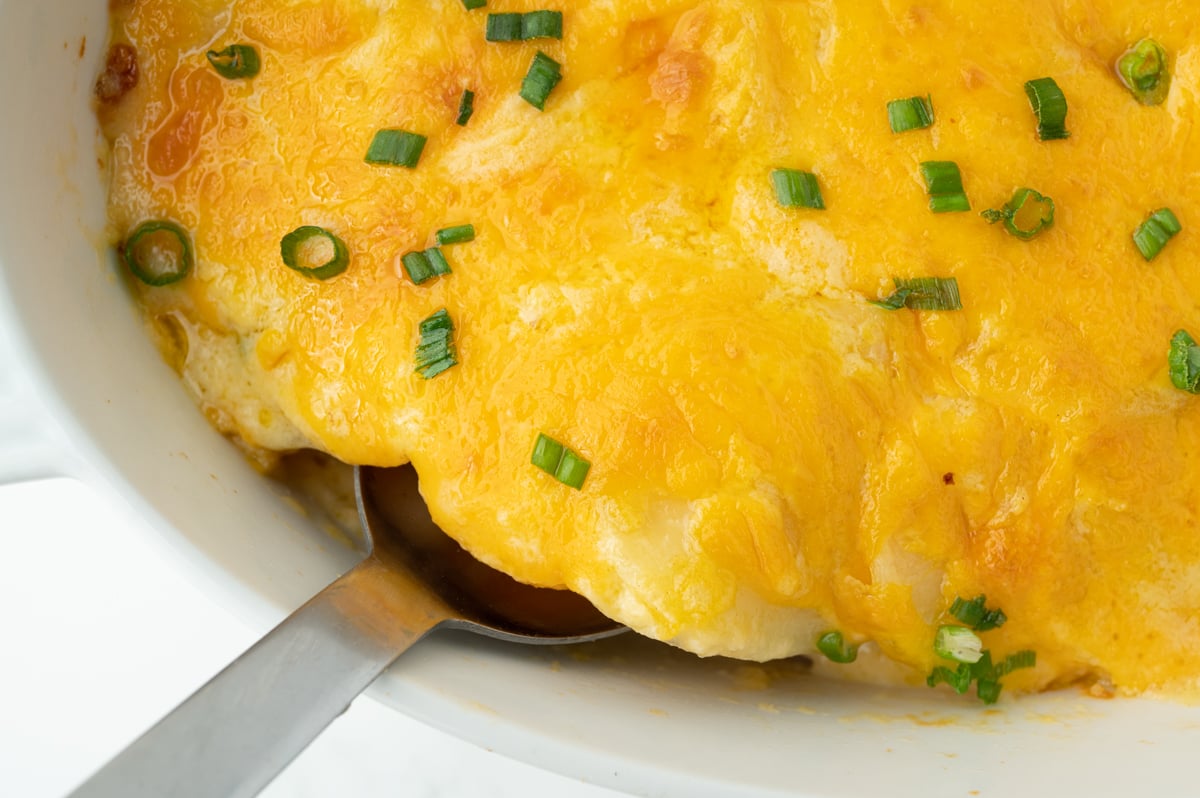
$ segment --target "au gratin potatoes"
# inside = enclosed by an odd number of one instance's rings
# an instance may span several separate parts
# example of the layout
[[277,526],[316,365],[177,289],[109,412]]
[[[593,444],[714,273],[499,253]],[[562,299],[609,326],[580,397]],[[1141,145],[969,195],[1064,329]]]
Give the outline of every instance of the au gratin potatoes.
[[110,49],[96,88],[111,177],[110,222],[119,260],[169,358],[214,424],[257,456],[313,448],[351,464],[414,464],[435,519],[479,558],[531,584],[570,587],[637,631],[698,653],[760,660],[806,654],[832,673],[975,692],[986,702],[1001,693],[1081,683],[1098,692],[1190,692],[1200,676],[1200,402],[1200,264],[1197,259],[1200,7],[1192,2],[860,0],[112,0]]

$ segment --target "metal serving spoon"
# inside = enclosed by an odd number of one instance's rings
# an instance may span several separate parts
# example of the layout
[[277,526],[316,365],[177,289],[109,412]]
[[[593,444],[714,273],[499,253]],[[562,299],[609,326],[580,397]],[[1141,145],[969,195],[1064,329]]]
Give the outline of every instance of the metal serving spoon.
[[507,641],[538,644],[567,644],[604,638],[626,631],[575,593],[527,586],[478,562],[434,525],[419,494],[415,472],[409,467],[394,469],[358,468],[355,472],[356,499],[368,551],[365,559],[302,606],[73,792],[79,798],[225,798],[256,795],[407,648],[433,629],[460,628]]

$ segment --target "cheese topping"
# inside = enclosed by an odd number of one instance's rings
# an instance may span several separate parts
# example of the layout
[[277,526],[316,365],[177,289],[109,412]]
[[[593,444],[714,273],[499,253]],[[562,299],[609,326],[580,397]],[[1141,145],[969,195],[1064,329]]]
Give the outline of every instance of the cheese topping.
[[[1031,648],[1037,664],[1004,677],[1005,689],[1034,689],[1089,678],[1130,691],[1189,689],[1200,673],[1200,399],[1171,385],[1166,352],[1176,329],[1200,330],[1200,269],[1196,268],[1200,157],[1190,135],[1200,115],[1200,5],[1021,0],[992,5],[935,0],[631,0],[561,3],[563,37],[488,42],[487,13],[547,10],[546,1],[508,0],[469,12],[459,0],[128,0],[113,5],[112,42],[137,51],[136,84],[99,111],[112,147],[110,221],[117,241],[148,220],[169,220],[190,232],[195,267],[175,284],[138,289],[149,316],[170,330],[183,377],[220,428],[259,450],[319,449],[350,463],[415,464],[435,519],[479,558],[533,584],[571,587],[632,628],[699,653],[759,659],[812,653],[827,631],[897,663],[886,677],[920,684],[936,667],[955,667],[934,649],[951,602],[983,594],[1009,621],[978,636],[996,659]],[[1159,106],[1135,98],[1115,65],[1148,31],[1168,57],[1169,90]],[[323,280],[283,264],[280,241],[305,225],[345,244],[346,270]],[[451,318],[455,364],[426,379],[414,370],[420,323],[444,308]],[[923,310],[910,291],[891,311],[871,303],[896,292],[894,279],[954,278],[962,310]],[[1067,138],[1042,140],[1025,83],[1048,76],[1063,92]],[[440,247],[449,272],[414,285],[403,256],[437,247],[436,231],[470,222],[475,240]],[[591,465],[579,491],[530,461],[541,434]],[[403,130],[427,139],[414,164],[366,162],[379,130]],[[1147,263],[1131,237],[1152,212],[1168,206],[1183,228]],[[784,206],[770,177],[779,168],[813,175],[825,209]],[[262,63],[253,78],[222,77],[205,54],[251,44]],[[887,103],[928,96],[932,124],[893,133]],[[960,182],[947,213],[930,212],[934,163],[955,163]],[[544,111],[520,95],[539,51],[562,69],[543,73]],[[833,668],[852,674],[871,667],[867,657]],[[458,125],[465,91],[473,92],[473,113]]]

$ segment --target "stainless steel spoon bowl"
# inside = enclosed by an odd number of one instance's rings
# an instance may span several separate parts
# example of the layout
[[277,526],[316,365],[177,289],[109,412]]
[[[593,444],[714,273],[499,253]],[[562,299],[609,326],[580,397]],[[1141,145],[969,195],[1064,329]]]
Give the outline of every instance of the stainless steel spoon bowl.
[[435,628],[459,628],[518,643],[563,644],[597,640],[626,631],[574,593],[523,585],[475,560],[433,524],[418,491],[416,473],[408,467],[396,469],[356,468],[355,493],[367,548],[367,557],[305,604],[84,783],[73,795],[82,797],[224,798],[256,795],[407,648]]

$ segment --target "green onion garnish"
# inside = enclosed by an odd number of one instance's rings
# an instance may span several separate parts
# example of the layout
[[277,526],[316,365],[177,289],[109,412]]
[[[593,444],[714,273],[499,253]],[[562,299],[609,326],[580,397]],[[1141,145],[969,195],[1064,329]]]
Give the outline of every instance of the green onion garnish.
[[425,136],[399,129],[382,129],[376,132],[364,160],[369,164],[392,165],[414,168],[418,163],[427,140]]
[[435,247],[425,250],[424,253],[432,271],[435,276],[441,276],[450,274],[451,270],[449,265],[440,248]]
[[486,41],[497,42],[520,41],[522,37],[522,13],[491,13],[487,15],[485,34]]
[[986,604],[986,596],[982,594],[966,602],[960,597],[956,597],[949,610],[950,615],[976,631],[987,631],[1000,627],[1008,620],[1002,609],[987,609]]
[[1022,650],[1009,655],[993,669],[994,677],[998,679],[1016,670],[1030,668],[1036,666],[1036,653],[1031,650]]
[[872,300],[870,303],[891,311],[906,307],[915,310],[954,311],[962,309],[961,301],[956,278],[925,277],[915,278],[893,278],[896,289],[890,296],[882,300]]
[[949,625],[944,625],[938,628],[935,639],[934,650],[941,657],[962,663],[974,663],[979,661],[983,652],[981,639],[971,630],[963,626]]
[[928,676],[926,682],[929,687],[934,687],[941,683],[945,683],[951,686],[960,695],[968,690],[972,679],[971,666],[964,663],[959,665],[957,669],[951,670],[943,666],[936,666]]
[[539,10],[523,14],[521,20],[521,39],[526,40],[538,38],[546,38],[561,39],[563,31],[563,15],[561,11]]
[[1038,121],[1037,134],[1039,139],[1044,141],[1068,138],[1070,134],[1064,126],[1068,108],[1065,96],[1053,78],[1047,77],[1028,81],[1024,85],[1027,96]]
[[461,0],[466,10],[472,10],[486,6],[486,0]]
[[403,255],[401,259],[402,264],[411,281],[418,286],[435,276],[425,251],[413,251]]
[[473,91],[469,90],[464,90],[461,96],[460,103],[456,120],[456,124],[460,126],[465,126],[473,114],[474,110],[473,105],[475,96]]
[[402,256],[401,261],[404,268],[409,277],[415,285],[419,285],[435,277],[450,274],[451,270],[449,265],[441,250],[435,247],[422,251],[412,251]]
[[547,10],[538,10],[522,14],[518,13],[494,13],[488,15],[486,24],[485,37],[487,41],[500,42],[522,41],[540,38],[561,39],[563,30],[563,15],[561,11]]
[[1168,58],[1164,49],[1153,39],[1146,38],[1141,40],[1119,58],[1117,64],[1117,72],[1122,82],[1142,105],[1158,105],[1165,101],[1170,88],[1170,74],[1168,68]]
[[1172,336],[1168,356],[1169,373],[1172,384],[1179,389],[1195,394],[1200,394],[1200,347],[1186,330],[1180,329]]
[[282,238],[280,245],[281,258],[286,266],[306,276],[321,280],[329,279],[345,271],[349,263],[348,251],[344,242],[331,232],[321,227],[308,225],[298,228]]
[[123,244],[122,253],[124,261],[134,276],[142,282],[151,286],[164,286],[181,280],[189,273],[193,265],[192,246],[188,234],[178,225],[170,221],[152,220],[140,224]]
[[823,197],[816,177],[813,173],[799,170],[781,168],[772,171],[769,175],[779,203],[785,207],[800,207],[814,209],[825,209]]
[[857,657],[858,645],[847,645],[841,632],[835,630],[826,632],[817,639],[817,649],[831,661],[840,664],[846,664],[854,662]]
[[1011,234],[1022,240],[1030,240],[1053,225],[1055,209],[1053,200],[1030,188],[1023,187],[1017,189],[1010,200],[1001,208],[983,211],[981,215],[991,223],[1003,220],[1005,229]]
[[539,110],[544,110],[546,100],[553,89],[560,82],[562,77],[560,64],[539,50],[535,56],[523,80],[520,95],[524,99]]
[[532,464],[555,477],[561,483],[580,490],[590,469],[590,463],[575,452],[557,441],[543,434],[539,434],[531,458]]
[[1156,257],[1170,239],[1180,232],[1182,228],[1178,219],[1169,208],[1162,208],[1153,212],[1148,219],[1137,228],[1133,235],[1134,243],[1147,262]]
[[466,243],[474,240],[476,236],[475,227],[471,224],[465,224],[443,228],[437,231],[436,238],[439,245],[449,245],[453,244]]
[[931,94],[924,97],[915,97],[890,101],[887,105],[888,119],[892,132],[897,133],[905,132],[916,129],[922,129],[930,127],[934,121],[934,113],[931,100]]
[[936,213],[970,211],[970,204],[963,188],[961,173],[956,163],[951,161],[930,161],[920,163],[920,169],[925,182],[929,196],[929,208]]
[[454,325],[446,309],[441,309],[419,323],[420,341],[416,350],[416,362],[415,371],[426,379],[431,379],[457,364],[456,352],[453,340]]
[[207,59],[217,73],[226,79],[247,79],[255,77],[260,71],[260,59],[257,50],[252,45],[236,44],[231,45],[220,51],[211,50],[206,53]]

